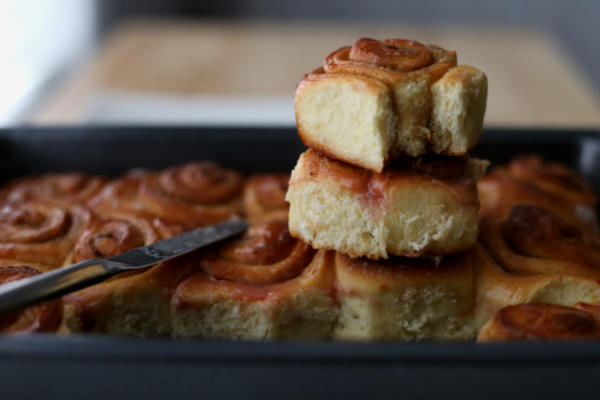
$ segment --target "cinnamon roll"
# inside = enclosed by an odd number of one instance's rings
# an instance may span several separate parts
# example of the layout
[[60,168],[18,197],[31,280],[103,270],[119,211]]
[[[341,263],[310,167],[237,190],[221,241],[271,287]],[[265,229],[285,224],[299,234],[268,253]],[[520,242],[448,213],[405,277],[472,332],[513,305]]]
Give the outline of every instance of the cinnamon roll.
[[184,232],[183,227],[176,225],[169,225],[157,218],[149,219],[125,214],[114,213],[102,216],[94,215],[88,223],[76,242],[71,256],[67,259],[66,264],[75,263],[94,258],[108,258],[135,249]]
[[220,222],[240,212],[240,198],[243,187],[243,178],[238,172],[223,168],[211,162],[194,162],[164,170],[158,173],[148,172],[137,172],[129,174],[108,184],[100,194],[91,200],[90,204],[101,213],[108,213],[116,211],[128,212],[147,217],[157,217],[170,224],[181,224],[188,229]]
[[316,252],[306,244],[289,236],[286,223],[282,220],[255,224],[241,238],[237,238],[208,251],[200,260],[201,269],[178,285],[173,298],[173,331],[176,336],[193,336],[256,339],[291,338],[327,338],[337,315],[337,309],[333,294],[334,273],[333,266],[333,253],[322,251]]
[[259,174],[251,176],[247,181],[244,188],[243,199],[244,213],[247,218],[252,220],[270,218],[287,219],[289,206],[285,200],[286,193],[290,176],[281,172],[280,174]]
[[290,204],[289,225],[291,234],[318,248],[336,250],[354,257],[366,256],[372,259],[386,258],[390,255],[410,256],[439,255],[450,254],[466,250],[474,245],[477,235],[477,214],[479,207],[475,181],[481,173],[478,168],[471,168],[468,158],[440,158],[404,159],[405,165],[399,164],[379,174],[358,168],[330,158],[314,150],[310,149],[301,155],[291,177],[287,198]]
[[600,242],[594,210],[596,202],[595,193],[587,183],[567,167],[554,163],[545,162],[534,156],[518,156],[507,165],[496,167],[479,182],[478,187],[482,205],[479,224],[480,260],[476,267],[477,295],[477,323],[480,327],[500,309],[509,305],[533,302],[542,302],[570,306],[579,301],[592,302],[600,301]]
[[63,265],[79,236],[90,219],[90,212],[83,206],[55,200],[41,199],[36,201],[17,203],[6,203],[0,210],[0,257],[27,262],[41,263],[53,267],[58,267]]
[[[552,304],[536,303],[520,304],[506,307],[500,310],[479,332],[477,340],[481,342],[492,341],[517,341],[540,340],[600,340],[600,319],[597,313],[598,306],[582,305],[580,309]],[[585,307],[594,309],[590,314]]]
[[456,53],[433,45],[427,46],[412,40],[396,39],[378,40],[362,38],[349,47],[343,47],[326,57],[324,66],[305,76],[296,89],[295,110],[299,134],[306,145],[351,164],[378,172],[390,161],[402,155],[417,156],[430,152],[452,155],[464,155],[479,141],[486,104],[487,90],[486,75],[471,66],[456,66]]
[[[57,299],[29,307],[23,310],[19,310],[0,315],[0,333],[7,334],[19,334],[41,332],[53,332],[57,330],[61,322],[62,316],[62,301]],[[29,266],[15,264],[10,266],[11,261],[3,260],[0,263],[0,285],[27,278],[34,276],[40,273],[39,269]]]
[[595,211],[596,203],[596,194],[587,182],[568,167],[556,163],[546,162],[536,156],[524,155],[515,158],[509,164],[496,167],[480,180],[478,184],[479,195],[482,205],[482,213],[490,212],[508,214],[516,204],[531,204],[540,206],[563,218],[582,227],[586,227],[593,231],[598,232],[598,225]]
[[337,280],[336,285],[338,300],[340,304],[340,314],[332,337],[339,339],[379,340],[417,340],[430,339],[453,340],[465,340],[473,338],[475,334],[473,323],[474,289],[473,282],[473,255],[471,251],[463,254],[434,258],[408,258],[396,257],[383,261],[374,261],[363,258],[353,259],[340,253],[335,255]]
[[37,200],[41,198],[51,198],[66,201],[86,202],[99,192],[106,182],[106,179],[102,177],[92,176],[82,173],[62,173],[60,174],[51,174],[17,179],[7,184],[0,192],[0,198],[5,202],[17,203]]
[[[591,303],[600,302],[600,271],[595,264],[588,264],[577,254],[575,249],[566,250],[566,254],[559,258],[554,258],[555,251],[543,256],[543,252],[536,253],[541,256],[535,256],[514,248],[503,237],[502,228],[498,226],[499,232],[493,233],[491,238],[487,227],[483,227],[481,233],[481,243],[477,248],[478,259],[475,264],[476,302],[475,314],[476,326],[480,327],[492,317],[497,311],[506,306],[523,303],[540,302],[571,306],[580,301]],[[547,244],[547,248],[559,242],[561,238],[556,238]]]

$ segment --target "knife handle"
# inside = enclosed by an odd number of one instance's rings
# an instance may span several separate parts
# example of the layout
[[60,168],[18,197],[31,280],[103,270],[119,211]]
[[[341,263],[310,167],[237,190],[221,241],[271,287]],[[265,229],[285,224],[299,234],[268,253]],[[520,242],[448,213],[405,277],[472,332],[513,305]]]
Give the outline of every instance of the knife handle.
[[39,302],[52,299],[73,291],[107,279],[118,272],[118,268],[113,263],[100,259],[94,259],[85,261],[28,278],[0,285],[0,315],[7,312]]

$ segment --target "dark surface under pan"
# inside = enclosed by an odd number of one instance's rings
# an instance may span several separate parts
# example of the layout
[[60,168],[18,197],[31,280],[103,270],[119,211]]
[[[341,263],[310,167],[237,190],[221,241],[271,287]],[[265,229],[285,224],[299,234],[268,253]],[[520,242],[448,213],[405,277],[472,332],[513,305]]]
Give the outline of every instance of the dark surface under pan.
[[[244,342],[196,340],[144,339],[89,335],[57,336],[37,335],[26,337],[0,337],[0,399],[27,398],[63,399],[150,398],[261,398],[441,398],[453,397],[486,399],[505,398],[599,398],[600,342],[475,344],[471,343],[434,343]],[[211,159],[247,173],[290,170],[303,148],[294,130],[289,128],[70,128],[25,128],[0,130],[0,179],[4,180],[26,174],[77,170],[114,175],[134,167],[159,168],[196,159]],[[600,133],[595,131],[539,130],[496,130],[487,130],[474,154],[497,163],[506,162],[519,153],[533,153],[567,164],[579,170],[600,193]]]

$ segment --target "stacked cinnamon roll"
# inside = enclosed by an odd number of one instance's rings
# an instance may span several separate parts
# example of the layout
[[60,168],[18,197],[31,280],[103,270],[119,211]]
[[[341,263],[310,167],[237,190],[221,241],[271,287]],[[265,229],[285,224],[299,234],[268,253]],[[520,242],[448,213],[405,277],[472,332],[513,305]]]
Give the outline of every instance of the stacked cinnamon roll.
[[464,339],[473,336],[472,315],[474,293],[471,249],[476,243],[478,202],[476,183],[484,172],[488,162],[469,158],[468,153],[480,140],[487,93],[486,75],[475,68],[457,65],[456,54],[436,46],[426,46],[414,41],[397,39],[386,40],[360,39],[351,46],[342,48],[326,57],[323,67],[305,76],[297,88],[295,103],[298,132],[309,150],[301,155],[291,177],[287,198],[290,203],[289,225],[291,234],[317,248],[336,252],[337,293],[340,306],[340,314],[332,337],[347,339]]

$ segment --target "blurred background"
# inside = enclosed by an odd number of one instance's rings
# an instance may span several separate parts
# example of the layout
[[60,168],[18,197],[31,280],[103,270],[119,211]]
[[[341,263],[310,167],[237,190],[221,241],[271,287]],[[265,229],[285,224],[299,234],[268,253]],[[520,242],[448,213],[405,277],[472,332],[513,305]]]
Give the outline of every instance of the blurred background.
[[460,63],[475,65],[489,75],[488,126],[600,126],[600,46],[596,27],[600,18],[600,1],[594,0],[404,0],[392,2],[380,0],[309,0],[289,2],[274,0],[3,0],[0,4],[0,86],[0,124],[129,124],[294,125],[293,96],[295,86],[303,74],[317,67],[328,53],[361,37],[405,37],[457,50]]

